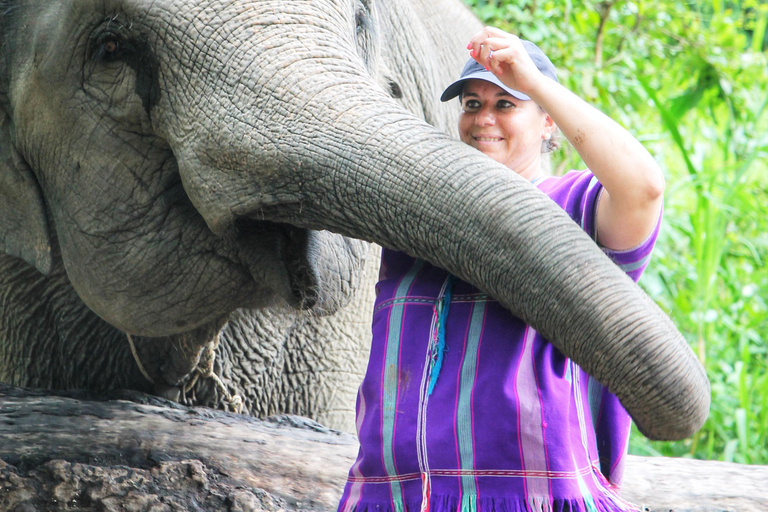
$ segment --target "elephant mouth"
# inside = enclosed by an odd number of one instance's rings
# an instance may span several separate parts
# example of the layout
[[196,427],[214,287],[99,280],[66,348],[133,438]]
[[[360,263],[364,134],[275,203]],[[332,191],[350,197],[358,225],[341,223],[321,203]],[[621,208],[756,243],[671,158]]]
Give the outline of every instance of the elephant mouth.
[[311,309],[318,301],[319,276],[316,259],[311,248],[310,239],[313,231],[288,224],[255,219],[246,217],[236,220],[237,243],[241,250],[241,257],[255,282],[265,285],[294,309],[303,310]]
[[310,309],[317,303],[318,295],[318,280],[317,269],[309,249],[310,230],[299,228],[287,224],[278,226],[284,231],[281,249],[283,260],[288,271],[289,296],[291,305],[295,308],[303,310]]
[[[312,308],[318,301],[319,275],[312,242],[313,231],[282,223],[244,218],[236,220],[235,241],[240,249],[240,259],[247,267],[262,294],[265,287],[293,308],[303,310]],[[184,332],[162,337],[127,336],[138,368],[152,386],[154,393],[176,401],[183,400],[199,377],[208,378],[213,376],[214,353],[219,343],[219,335],[229,322],[229,313]],[[260,305],[264,305],[264,295],[254,299]],[[227,391],[221,390],[224,397]]]

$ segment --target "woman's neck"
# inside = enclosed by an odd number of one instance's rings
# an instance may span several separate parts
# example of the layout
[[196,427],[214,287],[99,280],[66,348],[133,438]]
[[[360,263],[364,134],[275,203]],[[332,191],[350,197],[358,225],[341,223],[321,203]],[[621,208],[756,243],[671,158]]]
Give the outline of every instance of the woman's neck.
[[513,169],[519,175],[529,181],[532,181],[545,175],[542,165],[541,158],[536,158],[523,168],[519,170]]

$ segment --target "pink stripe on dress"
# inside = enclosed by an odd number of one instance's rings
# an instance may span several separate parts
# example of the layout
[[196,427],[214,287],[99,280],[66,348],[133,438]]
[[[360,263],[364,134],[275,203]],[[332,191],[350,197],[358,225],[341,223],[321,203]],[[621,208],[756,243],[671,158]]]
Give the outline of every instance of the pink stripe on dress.
[[[364,480],[364,476],[359,468],[362,459],[358,458],[351,470],[351,474],[360,479],[353,482],[349,491],[348,497],[342,508],[343,512],[351,512],[355,510],[361,498]],[[359,406],[356,412],[356,432],[360,433],[362,426],[363,418],[365,417],[366,407],[365,401],[363,393],[359,393]]]
[[544,498],[545,502],[549,501],[550,495],[549,482],[547,478],[537,476],[537,472],[545,475],[548,469],[542,422],[542,408],[536,379],[534,363],[533,348],[537,332],[531,327],[527,325],[524,340],[524,345],[515,379],[515,386],[517,393],[519,410],[520,414],[518,418],[519,444],[522,457],[523,469],[526,473],[525,485],[527,499],[536,498]]

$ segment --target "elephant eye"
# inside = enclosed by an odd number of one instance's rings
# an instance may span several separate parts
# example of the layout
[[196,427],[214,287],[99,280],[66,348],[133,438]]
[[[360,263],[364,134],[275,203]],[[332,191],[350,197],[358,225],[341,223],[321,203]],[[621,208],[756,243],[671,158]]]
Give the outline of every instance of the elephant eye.
[[97,40],[94,46],[93,58],[97,61],[110,62],[118,61],[123,59],[128,48],[127,44],[122,40],[114,35],[110,34]]
[[118,42],[113,40],[109,40],[104,43],[104,50],[107,55],[114,54],[119,50],[119,44]]

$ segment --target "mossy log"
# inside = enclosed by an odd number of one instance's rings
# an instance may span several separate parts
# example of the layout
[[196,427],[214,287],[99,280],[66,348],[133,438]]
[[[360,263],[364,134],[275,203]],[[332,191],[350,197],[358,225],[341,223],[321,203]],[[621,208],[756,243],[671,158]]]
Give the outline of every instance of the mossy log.
[[[348,470],[357,454],[354,436],[330,430],[310,420],[293,416],[281,416],[263,420],[201,408],[190,408],[138,393],[126,392],[103,397],[74,393],[32,391],[0,385],[0,512],[59,511],[170,511],[335,510]],[[627,467],[623,497],[649,511],[703,512],[768,510],[768,468],[763,467],[679,459],[630,457]]]

